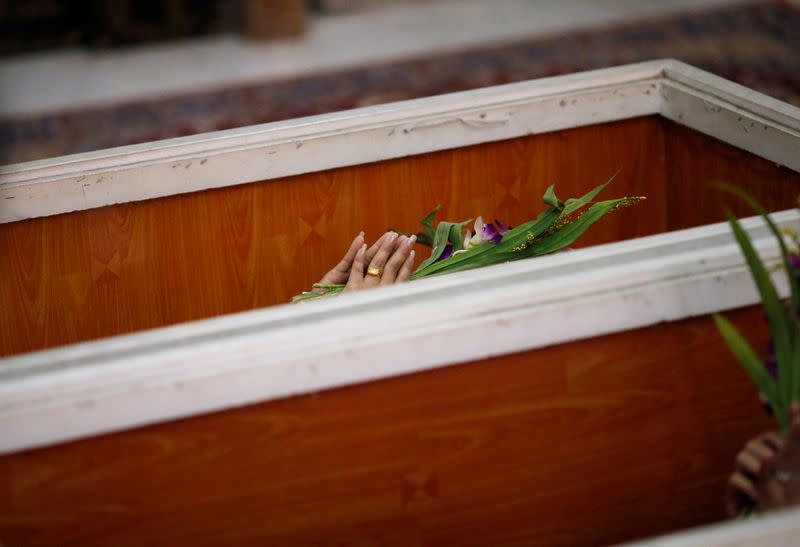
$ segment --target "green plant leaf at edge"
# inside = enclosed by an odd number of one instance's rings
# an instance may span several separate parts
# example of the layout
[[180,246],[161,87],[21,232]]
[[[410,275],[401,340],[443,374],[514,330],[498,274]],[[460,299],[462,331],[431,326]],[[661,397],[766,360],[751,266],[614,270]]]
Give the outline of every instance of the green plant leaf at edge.
[[[469,220],[457,223],[442,221],[438,223],[434,238],[432,251],[430,257],[421,263],[417,270],[417,272],[434,263],[441,255],[449,242],[452,246],[452,238],[456,239],[456,244],[460,247],[462,238],[460,233],[464,225],[470,222]],[[453,250],[457,250],[456,245]]]
[[754,248],[748,236],[734,215],[728,210],[727,215],[735,237],[747,262],[752,276],[760,295],[770,329],[774,339],[776,358],[778,366],[778,386],[779,406],[773,407],[776,413],[781,412],[783,421],[787,419],[789,406],[792,396],[791,390],[794,384],[793,376],[794,350],[789,329],[789,323],[784,306],[780,300],[770,277]]
[[748,193],[741,189],[725,182],[718,181],[711,184],[722,190],[732,194],[738,197],[754,210],[757,214],[761,216],[772,233],[777,238],[780,248],[784,270],[787,274],[791,295],[792,310],[800,310],[800,284],[796,277],[791,275],[792,270],[789,263],[789,257],[787,248],[781,232],[762,205]]
[[774,410],[781,428],[784,433],[787,426],[787,412],[779,412],[781,402],[777,384],[766,370],[763,363],[733,324],[720,314],[715,314],[713,318],[723,338],[731,351],[746,372],[756,384]]
[[599,185],[580,198],[572,198],[568,199],[561,213],[561,216],[566,216],[578,210],[589,203],[604,189],[615,179],[619,172],[617,170],[606,182]]

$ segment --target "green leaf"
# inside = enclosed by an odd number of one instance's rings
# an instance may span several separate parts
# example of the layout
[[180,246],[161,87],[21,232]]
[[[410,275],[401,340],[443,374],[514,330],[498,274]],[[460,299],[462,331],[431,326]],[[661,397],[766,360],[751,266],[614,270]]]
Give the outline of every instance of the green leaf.
[[498,246],[488,243],[484,243],[442,261],[438,262],[420,265],[413,275],[414,278],[426,277],[441,274],[458,272],[498,263],[495,253]]
[[451,223],[444,222],[440,222],[437,227],[433,240],[432,251],[430,257],[421,263],[418,270],[423,268],[429,264],[434,263],[444,251],[449,239],[450,227]]
[[441,205],[437,205],[434,209],[423,218],[420,222],[423,227],[423,232],[429,236],[432,241],[435,234],[435,230],[433,227],[433,222],[438,212],[441,209]]
[[791,275],[792,270],[789,263],[789,257],[787,248],[781,232],[772,220],[762,205],[748,193],[741,189],[725,182],[718,181],[711,184],[720,189],[736,196],[746,203],[758,214],[763,218],[773,235],[777,238],[781,252],[784,270],[787,274],[791,295],[791,304],[793,310],[800,310],[800,287],[797,277]]
[[619,172],[618,170],[610,179],[596,187],[585,195],[579,198],[572,198],[568,199],[560,216],[566,216],[578,210],[589,203],[607,186],[615,179]]
[[560,210],[564,207],[564,203],[560,200],[559,200],[555,194],[554,189],[555,184],[551,184],[546,190],[543,199],[544,203],[556,209]]
[[[436,262],[444,251],[449,241],[452,245],[455,240],[456,245],[463,247],[461,231],[464,225],[471,221],[467,220],[459,223],[447,222],[443,221],[438,223],[433,242],[433,249],[430,257],[421,263],[417,270],[417,272]],[[454,244],[454,251],[458,249]]]
[[[435,237],[435,230],[433,227],[433,222],[436,216],[437,212],[441,209],[441,205],[437,205],[434,209],[423,218],[420,223],[423,227],[423,231],[414,233],[417,237],[417,243],[431,247],[433,247],[433,241]],[[394,231],[400,235],[411,236],[412,234],[395,228],[389,228],[389,231]]]
[[778,366],[778,394],[780,398],[780,406],[775,408],[776,413],[780,410],[784,414],[782,419],[786,419],[794,385],[793,375],[794,349],[792,345],[788,319],[785,308],[779,298],[776,290],[768,273],[752,245],[748,236],[734,215],[729,210],[727,214],[735,237],[749,266],[752,276],[760,295],[775,344],[776,358]]
[[559,218],[560,214],[559,210],[551,207],[543,212],[535,219],[519,225],[503,235],[501,245],[506,246],[513,247],[527,241],[529,232],[535,237],[544,232]]
[[554,253],[568,246],[574,242],[582,235],[595,223],[607,214],[623,206],[634,203],[640,198],[619,198],[595,203],[585,212],[573,221],[558,228],[536,240],[526,249],[520,253],[523,257],[537,256]]
[[470,223],[471,219],[458,223],[454,223],[451,227],[449,236],[449,240],[453,248],[454,252],[458,250],[463,249],[464,245],[463,236],[463,230],[464,226]]
[[772,407],[783,431],[787,425],[787,412],[783,406],[778,387],[765,368],[763,363],[733,324],[720,314],[715,314],[713,318],[728,347],[747,373],[765,396]]

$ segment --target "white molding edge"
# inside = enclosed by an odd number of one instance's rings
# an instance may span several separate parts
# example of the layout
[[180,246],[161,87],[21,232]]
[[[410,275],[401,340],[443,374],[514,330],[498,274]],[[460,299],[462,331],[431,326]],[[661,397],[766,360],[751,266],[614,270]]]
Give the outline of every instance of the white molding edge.
[[800,131],[800,109],[674,60],[661,60],[334,113],[0,167],[0,223],[8,222],[287,176],[607,122],[658,114],[800,172],[800,157],[795,143]]
[[800,109],[674,60],[660,60],[623,66],[308,117],[0,167],[0,224],[14,221],[330,169],[648,115],[658,114],[799,171],[800,158],[794,141],[800,132]]
[[800,536],[800,507],[798,507],[743,521],[735,520],[680,532],[651,539],[624,544],[624,547],[743,547],[747,546],[770,547],[795,547]]
[[[0,359],[0,454],[275,399],[562,343],[753,304],[759,299],[727,224],[721,223],[439,277],[306,304],[279,306]],[[756,217],[743,222],[767,261],[778,257],[777,243]],[[779,225],[798,223],[800,216],[794,210],[773,215]]]
[[234,185],[472,145],[515,137],[659,113],[661,99],[657,89],[663,72],[663,62],[651,62],[468,91],[265,124],[0,167],[0,223]]
[[677,62],[667,64],[660,90],[662,100],[660,114],[666,118],[794,170],[800,170],[800,109],[740,85],[687,65]]

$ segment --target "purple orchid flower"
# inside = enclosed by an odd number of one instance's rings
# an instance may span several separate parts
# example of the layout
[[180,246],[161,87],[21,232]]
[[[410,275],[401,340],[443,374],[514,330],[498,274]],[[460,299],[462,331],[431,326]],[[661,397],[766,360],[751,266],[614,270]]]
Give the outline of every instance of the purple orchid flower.
[[464,249],[454,250],[450,243],[447,244],[444,250],[436,262],[442,261],[454,255],[465,251],[482,243],[487,242],[497,245],[502,241],[503,234],[507,233],[510,229],[501,223],[499,220],[495,219],[496,228],[494,224],[485,224],[482,217],[478,217],[474,224],[475,234],[467,230],[464,240]]
[[437,262],[444,260],[450,257],[453,253],[453,246],[449,243],[448,243],[442,253],[436,261]]
[[468,231],[464,240],[464,249],[466,250],[476,246],[485,242],[489,242],[497,246],[502,240],[502,235],[509,230],[504,226],[499,221],[495,220],[500,227],[499,231],[493,224],[485,224],[482,217],[478,217],[475,222],[474,227],[474,234]]

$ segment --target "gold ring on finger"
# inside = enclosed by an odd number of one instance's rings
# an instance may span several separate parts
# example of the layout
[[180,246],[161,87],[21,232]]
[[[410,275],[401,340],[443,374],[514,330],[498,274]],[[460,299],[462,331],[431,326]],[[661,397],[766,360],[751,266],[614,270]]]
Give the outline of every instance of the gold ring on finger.
[[370,267],[367,270],[367,274],[373,276],[380,278],[382,274],[382,270],[380,268]]

